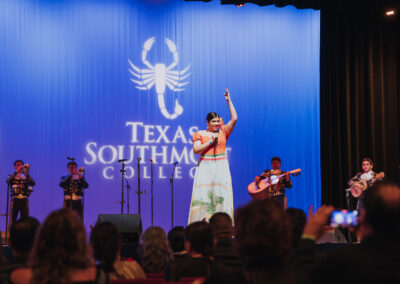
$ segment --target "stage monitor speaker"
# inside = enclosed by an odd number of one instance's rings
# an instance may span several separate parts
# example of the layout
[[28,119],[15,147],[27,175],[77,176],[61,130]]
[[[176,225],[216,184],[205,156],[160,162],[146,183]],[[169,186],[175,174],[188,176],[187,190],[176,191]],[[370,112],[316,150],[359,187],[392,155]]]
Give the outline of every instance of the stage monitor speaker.
[[322,244],[326,243],[335,244],[344,243],[348,243],[348,241],[345,237],[345,236],[341,230],[342,229],[336,228],[331,228],[327,226],[324,229],[324,233],[322,237],[317,241],[317,244]]
[[140,239],[140,236],[142,232],[142,224],[140,215],[134,214],[125,215],[117,214],[99,214],[97,220],[96,225],[103,222],[109,222],[114,224],[119,230],[121,234],[122,243],[139,243]]

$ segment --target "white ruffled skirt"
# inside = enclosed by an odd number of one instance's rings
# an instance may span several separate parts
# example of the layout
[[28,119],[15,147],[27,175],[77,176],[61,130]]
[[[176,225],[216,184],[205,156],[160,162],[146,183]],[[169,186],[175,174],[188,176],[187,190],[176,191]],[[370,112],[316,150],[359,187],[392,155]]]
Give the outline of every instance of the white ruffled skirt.
[[225,212],[233,218],[233,200],[232,181],[228,161],[225,154],[221,154],[217,155],[207,155],[201,156],[195,175],[192,194],[190,209],[189,213],[188,224],[205,219],[208,221],[214,213],[221,212]]

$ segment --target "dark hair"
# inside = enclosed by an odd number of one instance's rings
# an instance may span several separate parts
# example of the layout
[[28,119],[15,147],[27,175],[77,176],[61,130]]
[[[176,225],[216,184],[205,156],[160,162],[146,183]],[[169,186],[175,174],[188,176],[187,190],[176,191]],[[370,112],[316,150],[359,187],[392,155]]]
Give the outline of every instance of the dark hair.
[[287,214],[276,200],[255,200],[236,210],[235,215],[235,246],[237,251],[243,260],[251,262],[254,261],[262,263],[267,261],[278,264],[283,261],[284,256],[288,253],[292,246],[292,234],[290,220]]
[[70,272],[76,270],[84,270],[94,265],[93,257],[90,252],[91,251],[87,243],[85,228],[80,218],[76,212],[67,208],[52,212],[46,219],[36,234],[29,265],[32,269],[32,276],[31,283],[39,284],[50,283],[57,283],[64,284],[71,283],[70,276]]
[[214,245],[214,241],[212,231],[210,226],[207,222],[203,221],[199,221],[191,224],[185,229],[185,240],[189,242],[191,250],[203,255],[205,257],[211,256]]
[[12,248],[17,252],[23,254],[28,254],[32,248],[36,232],[40,225],[39,221],[32,217],[26,217],[16,221],[13,225],[10,230],[10,239]]
[[293,246],[297,246],[301,238],[301,236],[307,220],[305,212],[303,210],[295,208],[288,208],[286,211],[288,215],[291,222],[292,228],[292,242]]
[[70,164],[72,167],[73,165],[77,166],[77,163],[72,161],[67,164],[67,168],[69,168]]
[[142,261],[142,266],[145,273],[164,273],[168,265],[173,259],[171,250],[167,244],[166,240],[167,240],[165,232],[161,227],[156,226],[147,228],[142,236],[142,248],[143,252]]
[[362,162],[363,163],[365,161],[369,162],[372,166],[373,164],[373,162],[371,158],[367,157],[363,159]]
[[208,113],[208,114],[206,118],[207,122],[209,122],[213,119],[215,118],[219,118],[221,116],[217,113],[215,112],[212,112]]
[[16,163],[21,162],[23,164],[25,163],[21,160],[17,160],[15,161],[14,161],[13,165],[15,168]]
[[280,157],[274,156],[276,157],[272,157],[271,160],[271,162],[275,161],[279,161],[281,164],[281,160]]
[[400,188],[398,184],[391,181],[385,180],[374,183],[371,187],[366,190],[364,200],[364,206],[366,213],[366,219],[367,221],[375,232],[400,232]]
[[231,217],[226,213],[222,212],[217,212],[219,213],[216,213],[210,218],[209,223],[213,233],[214,238],[218,239],[219,238],[228,237],[232,237],[233,232],[232,221]]
[[182,226],[176,226],[168,232],[168,238],[169,244],[173,252],[180,252],[185,250],[184,241],[185,243],[184,232],[184,227]]
[[101,261],[107,271],[112,271],[114,263],[117,257],[118,251],[120,247],[121,242],[121,238],[120,233],[118,229],[115,225],[108,221],[97,224],[93,229],[90,235],[90,243],[93,249],[94,256],[97,261]]

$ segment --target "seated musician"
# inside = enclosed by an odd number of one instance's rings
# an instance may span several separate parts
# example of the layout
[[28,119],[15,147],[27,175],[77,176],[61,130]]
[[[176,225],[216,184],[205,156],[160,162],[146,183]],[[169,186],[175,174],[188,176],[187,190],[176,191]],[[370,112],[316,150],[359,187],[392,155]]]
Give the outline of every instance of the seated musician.
[[373,168],[373,163],[372,159],[367,157],[362,160],[362,172],[357,173],[354,177],[349,180],[348,184],[350,185],[352,194],[354,197],[358,199],[357,204],[357,210],[361,210],[363,207],[363,203],[365,190],[371,186],[376,181],[381,179],[385,176],[383,172],[378,174],[372,170]]
[[[272,198],[276,200],[281,204],[282,208],[286,209],[287,207],[287,199],[285,193],[286,189],[292,187],[292,183],[290,179],[290,173],[287,173],[285,177],[286,178],[281,179],[278,184],[277,184],[271,187],[273,191],[271,197]],[[260,176],[255,177],[255,181],[257,185],[258,185],[261,180],[275,175],[279,175],[282,174],[281,165],[281,159],[278,157],[273,157],[271,160],[271,168],[273,169],[268,169],[263,172]]]

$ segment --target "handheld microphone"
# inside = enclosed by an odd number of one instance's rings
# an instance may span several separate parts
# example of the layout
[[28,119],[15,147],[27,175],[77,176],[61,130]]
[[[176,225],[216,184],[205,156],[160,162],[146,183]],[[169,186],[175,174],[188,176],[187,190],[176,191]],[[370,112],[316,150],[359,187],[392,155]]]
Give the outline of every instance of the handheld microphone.
[[215,146],[218,146],[218,137],[216,137],[215,140]]
[[120,162],[124,162],[128,160],[126,159],[120,159],[118,160],[119,164]]

